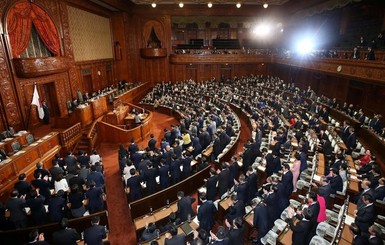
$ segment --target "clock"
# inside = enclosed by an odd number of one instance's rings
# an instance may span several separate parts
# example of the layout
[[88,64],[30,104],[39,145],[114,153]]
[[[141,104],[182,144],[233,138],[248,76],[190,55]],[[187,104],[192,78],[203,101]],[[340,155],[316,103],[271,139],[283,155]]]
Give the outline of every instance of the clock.
[[337,67],[337,72],[341,72],[342,70],[342,66],[340,65],[338,66]]

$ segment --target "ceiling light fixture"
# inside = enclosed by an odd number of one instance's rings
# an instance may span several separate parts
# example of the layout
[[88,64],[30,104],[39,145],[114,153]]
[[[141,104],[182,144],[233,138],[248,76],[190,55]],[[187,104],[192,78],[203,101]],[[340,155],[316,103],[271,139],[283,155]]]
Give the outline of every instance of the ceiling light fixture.
[[236,5],[237,8],[240,8],[241,7],[241,3],[239,1]]
[[183,8],[184,5],[183,2],[180,2],[179,5],[180,8]]
[[154,2],[150,5],[154,8],[156,8],[156,6],[157,6],[155,2]]
[[264,3],[263,6],[265,9],[268,8],[269,5],[266,3]]
[[214,5],[210,2],[208,4],[209,9],[210,8]]

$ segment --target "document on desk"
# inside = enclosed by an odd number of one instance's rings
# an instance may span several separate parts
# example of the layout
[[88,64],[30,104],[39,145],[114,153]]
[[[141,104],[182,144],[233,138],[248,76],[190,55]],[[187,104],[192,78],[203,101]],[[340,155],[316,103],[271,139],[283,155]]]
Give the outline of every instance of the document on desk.
[[190,225],[188,222],[183,223],[181,226],[180,226],[183,231],[184,232],[186,236],[192,233],[194,230]]
[[350,226],[353,222],[354,224],[354,220],[355,220],[352,216],[348,215],[346,215],[345,220],[345,224],[349,225]]
[[317,175],[315,175],[313,176],[313,180],[314,180],[318,182],[322,181],[321,180],[321,176]]

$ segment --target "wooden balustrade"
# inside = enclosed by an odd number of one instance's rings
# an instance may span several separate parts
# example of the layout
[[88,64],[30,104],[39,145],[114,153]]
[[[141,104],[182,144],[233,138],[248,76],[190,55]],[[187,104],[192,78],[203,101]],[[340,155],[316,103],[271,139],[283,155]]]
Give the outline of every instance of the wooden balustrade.
[[70,148],[75,145],[78,140],[80,139],[82,131],[81,130],[81,123],[78,123],[60,133],[60,137],[61,145],[66,148]]

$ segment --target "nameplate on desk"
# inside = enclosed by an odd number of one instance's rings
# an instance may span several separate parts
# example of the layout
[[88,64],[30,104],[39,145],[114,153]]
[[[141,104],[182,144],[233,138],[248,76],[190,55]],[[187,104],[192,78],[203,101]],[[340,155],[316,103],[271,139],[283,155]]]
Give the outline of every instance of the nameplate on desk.
[[26,152],[24,151],[19,151],[14,154],[16,157],[16,155],[20,155]]
[[50,136],[51,135],[47,135],[43,137],[42,140],[48,139]]
[[4,141],[11,141],[13,139],[11,138],[5,138]]
[[39,144],[37,143],[34,143],[30,144],[30,146],[35,146]]
[[11,161],[12,161],[12,159],[8,159],[10,158],[4,160],[0,163],[2,164],[7,163]]

